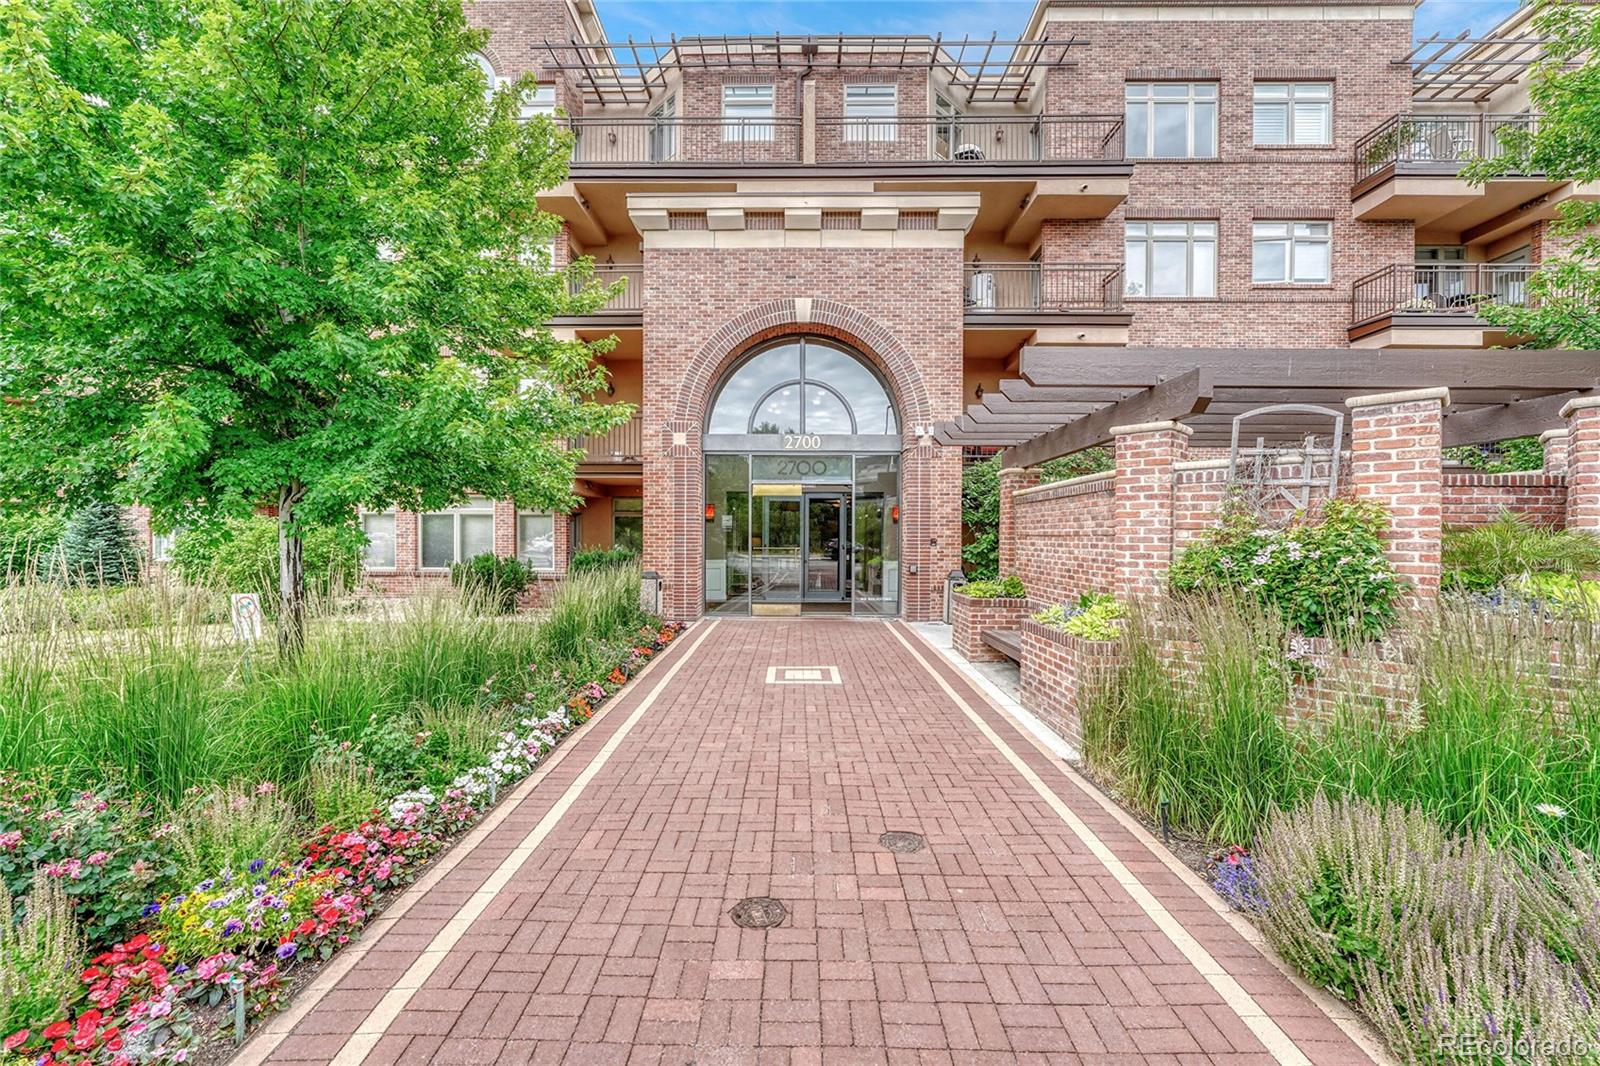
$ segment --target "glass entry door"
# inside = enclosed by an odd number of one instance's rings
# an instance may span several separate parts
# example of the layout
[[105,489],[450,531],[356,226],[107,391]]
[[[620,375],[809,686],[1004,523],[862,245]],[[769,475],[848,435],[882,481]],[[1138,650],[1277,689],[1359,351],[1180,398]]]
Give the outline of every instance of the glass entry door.
[[754,511],[751,529],[752,599],[756,602],[799,603],[802,591],[802,553],[805,524],[802,519],[804,499],[797,486],[757,484],[753,487]]
[[847,557],[846,543],[849,527],[847,516],[848,498],[844,492],[807,492],[804,497],[806,517],[804,568],[804,599],[811,601],[835,601],[844,599],[846,584],[845,561]]

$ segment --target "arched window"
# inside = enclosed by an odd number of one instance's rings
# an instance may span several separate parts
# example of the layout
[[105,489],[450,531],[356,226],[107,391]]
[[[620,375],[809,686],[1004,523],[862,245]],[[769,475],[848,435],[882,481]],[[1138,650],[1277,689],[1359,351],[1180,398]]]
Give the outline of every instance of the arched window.
[[479,67],[485,77],[485,88],[484,93],[486,101],[492,102],[497,86],[497,78],[492,65],[486,56],[474,51],[471,55],[472,61]]
[[898,420],[890,395],[879,376],[858,354],[833,341],[815,337],[788,338],[754,351],[725,378],[713,404],[706,432],[713,434],[760,434],[877,435],[898,433]]

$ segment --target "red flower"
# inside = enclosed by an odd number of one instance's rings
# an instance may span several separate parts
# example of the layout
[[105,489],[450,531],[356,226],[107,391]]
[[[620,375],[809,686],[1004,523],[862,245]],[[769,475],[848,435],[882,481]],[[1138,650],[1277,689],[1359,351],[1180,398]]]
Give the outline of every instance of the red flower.
[[311,932],[315,927],[316,923],[311,919],[306,919],[296,926],[293,932],[294,936],[303,936]]
[[319,916],[324,923],[331,923],[337,922],[341,915],[340,910],[334,906],[329,906],[320,912]]
[[42,1035],[44,1039],[53,1040],[65,1036],[73,1030],[70,1022],[66,1020],[60,1020],[50,1025],[43,1030]]
[[136,951],[142,948],[151,941],[149,937],[146,933],[140,933],[123,945],[123,949],[127,951]]
[[4,1049],[7,1051],[14,1051],[25,1043],[30,1035],[30,1031],[25,1028],[13,1033],[5,1038],[3,1042]]

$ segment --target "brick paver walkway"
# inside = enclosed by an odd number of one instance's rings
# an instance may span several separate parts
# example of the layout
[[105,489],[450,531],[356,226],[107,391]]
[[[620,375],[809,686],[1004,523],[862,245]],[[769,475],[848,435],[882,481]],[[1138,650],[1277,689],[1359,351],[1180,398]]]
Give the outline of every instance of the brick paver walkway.
[[[245,1062],[725,1064],[1369,1062],[1353,1042],[1170,869],[906,627],[878,622],[726,620],[700,623],[574,742],[542,780],[497,810],[505,815],[448,872],[417,885],[331,989],[311,988],[297,1009],[244,1050]],[[790,918],[775,930],[739,929],[727,913],[740,898],[767,895],[786,902]],[[839,683],[769,684],[769,667],[837,667]],[[916,854],[890,854],[877,839],[889,829],[923,833],[929,846]]]

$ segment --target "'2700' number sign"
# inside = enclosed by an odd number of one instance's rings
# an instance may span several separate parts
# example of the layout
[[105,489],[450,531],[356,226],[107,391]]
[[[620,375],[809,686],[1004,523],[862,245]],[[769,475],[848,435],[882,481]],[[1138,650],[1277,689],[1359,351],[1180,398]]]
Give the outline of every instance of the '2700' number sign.
[[783,448],[787,451],[799,451],[820,450],[823,441],[819,435],[799,434],[788,434],[783,436]]

